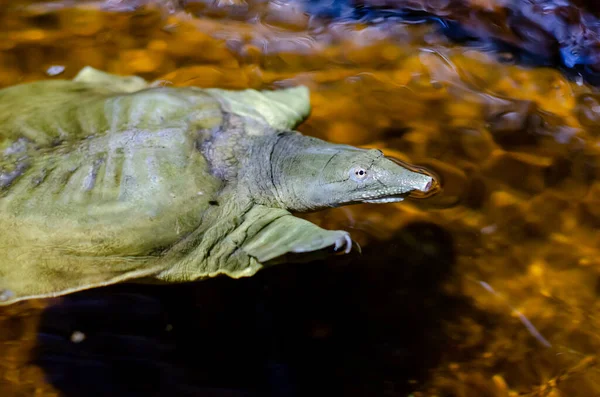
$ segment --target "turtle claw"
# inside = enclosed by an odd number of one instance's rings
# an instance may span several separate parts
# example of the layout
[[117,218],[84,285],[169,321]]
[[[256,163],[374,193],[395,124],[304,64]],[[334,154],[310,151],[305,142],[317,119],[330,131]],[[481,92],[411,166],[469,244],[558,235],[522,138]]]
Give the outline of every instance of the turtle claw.
[[335,241],[334,250],[335,251],[337,252],[340,248],[344,248],[344,253],[347,254],[351,251],[352,247],[352,240],[349,234],[346,231],[340,238]]
[[352,241],[353,246],[355,245],[357,250],[359,254],[362,254],[362,249],[359,243],[355,241]]

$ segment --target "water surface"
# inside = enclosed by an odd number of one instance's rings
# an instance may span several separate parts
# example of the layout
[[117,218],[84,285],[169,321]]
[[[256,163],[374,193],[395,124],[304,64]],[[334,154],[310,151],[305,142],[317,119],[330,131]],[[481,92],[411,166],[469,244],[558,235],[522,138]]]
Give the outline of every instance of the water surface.
[[[600,347],[598,309],[600,257],[600,97],[593,83],[593,56],[567,58],[557,38],[579,37],[573,26],[580,26],[592,40],[596,9],[566,5],[585,14],[584,23],[538,35],[524,34],[510,46],[502,45],[514,25],[500,1],[372,3],[249,1],[188,2],[186,11],[176,11],[179,2],[132,1],[98,1],[0,2],[0,86],[51,78],[71,78],[86,64],[117,74],[134,74],[166,84],[232,88],[272,88],[304,84],[310,88],[313,113],[299,131],[335,142],[381,148],[389,155],[430,169],[440,176],[444,191],[433,199],[386,205],[359,205],[304,216],[327,228],[349,230],[363,252],[315,263],[275,267],[246,280],[217,279],[182,286],[156,287],[123,285],[79,293],[61,299],[31,301],[0,309],[0,396],[246,396],[514,396],[600,396],[600,378],[595,360]],[[520,12],[543,25],[553,10],[538,14],[525,4]],[[494,17],[486,20],[471,7],[468,19],[458,11],[476,3]],[[455,32],[468,32],[469,41]]]

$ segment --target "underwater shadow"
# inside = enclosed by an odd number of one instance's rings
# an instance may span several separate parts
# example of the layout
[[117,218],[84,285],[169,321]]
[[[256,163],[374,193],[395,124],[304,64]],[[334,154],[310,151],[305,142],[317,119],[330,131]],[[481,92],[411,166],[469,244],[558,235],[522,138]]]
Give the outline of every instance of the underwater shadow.
[[400,396],[419,387],[439,361],[441,354],[452,349],[452,342],[441,325],[469,306],[468,302],[445,294],[440,286],[451,277],[455,255],[451,235],[439,226],[429,223],[413,223],[400,230],[391,241],[370,245],[359,255],[338,256],[325,261],[294,265],[280,265],[263,271],[251,278],[239,280],[220,278],[195,283],[163,287],[136,285],[120,285],[73,294],[45,310],[40,323],[34,362],[44,370],[48,381],[67,397],[94,396],[380,396]]

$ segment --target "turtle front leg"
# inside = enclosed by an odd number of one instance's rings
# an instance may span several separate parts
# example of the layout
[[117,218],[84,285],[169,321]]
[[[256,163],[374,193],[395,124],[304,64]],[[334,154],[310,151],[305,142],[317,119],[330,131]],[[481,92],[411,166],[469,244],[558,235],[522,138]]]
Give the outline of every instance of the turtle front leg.
[[[349,233],[341,230],[326,230],[306,220],[295,217],[286,211],[284,215],[261,227],[249,236],[243,244],[242,249],[260,262],[266,262],[289,253],[301,254],[317,251],[330,247],[337,251],[343,251],[348,254],[352,247],[352,241]],[[259,219],[261,212],[268,211],[274,211],[274,209],[256,205],[248,215]]]
[[167,269],[156,276],[158,280],[173,282],[191,281],[223,274],[233,278],[238,278],[252,276],[268,262],[268,265],[288,261],[287,254],[299,254],[303,257],[314,259],[316,255],[307,255],[331,247],[336,251],[348,253],[352,246],[352,241],[348,232],[337,230],[326,230],[306,220],[295,217],[285,210],[272,208],[260,205],[256,205],[248,211],[236,216],[236,220],[222,219],[205,232],[190,236],[185,243],[187,247],[175,248],[172,259],[164,258],[171,262]]
[[334,231],[323,229],[308,221],[292,216],[288,211],[256,206],[246,215],[243,223],[224,238],[210,253],[209,262],[212,262],[210,267],[212,271],[227,269],[227,273],[233,277],[251,275],[257,270],[251,269],[251,258],[261,263],[280,258],[289,253],[296,254],[305,254],[331,247],[337,252],[349,253],[352,248],[352,241],[349,233],[345,231]]

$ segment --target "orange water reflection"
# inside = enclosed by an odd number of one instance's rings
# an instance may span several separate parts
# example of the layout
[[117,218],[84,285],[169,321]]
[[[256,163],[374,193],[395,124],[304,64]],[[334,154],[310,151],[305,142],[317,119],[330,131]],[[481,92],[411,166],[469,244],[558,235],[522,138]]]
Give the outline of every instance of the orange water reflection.
[[[233,88],[267,88],[303,84],[311,88],[312,114],[299,130],[327,140],[383,149],[387,155],[432,169],[443,182],[443,193],[427,200],[385,205],[359,205],[304,216],[327,228],[349,230],[364,250],[370,246],[391,247],[402,229],[413,222],[432,222],[450,233],[456,250],[452,275],[438,287],[447,295],[468,301],[473,311],[457,311],[441,318],[440,332],[451,343],[421,381],[410,383],[415,395],[464,396],[592,396],[600,394],[596,355],[600,348],[600,321],[597,317],[600,258],[600,95],[581,81],[570,82],[554,69],[525,69],[475,50],[455,46],[426,26],[405,26],[392,22],[369,26],[349,23],[328,24],[307,17],[300,8],[272,2],[223,1],[190,5],[192,11],[205,13],[203,17],[151,7],[134,12],[99,11],[100,1],[78,7],[52,2],[0,10],[0,86],[46,78],[72,78],[86,64],[118,74],[136,74],[165,84]],[[26,363],[36,338],[40,312],[51,302],[37,301],[0,309],[0,395],[55,396],[60,391],[44,381],[41,369]],[[53,66],[64,66],[64,71],[52,77],[46,72]],[[491,324],[474,315],[475,311],[485,313]],[[390,390],[387,395],[402,395]]]

